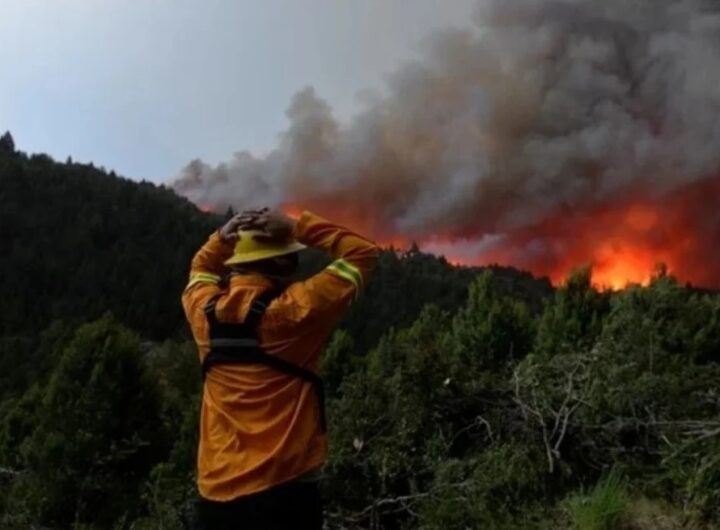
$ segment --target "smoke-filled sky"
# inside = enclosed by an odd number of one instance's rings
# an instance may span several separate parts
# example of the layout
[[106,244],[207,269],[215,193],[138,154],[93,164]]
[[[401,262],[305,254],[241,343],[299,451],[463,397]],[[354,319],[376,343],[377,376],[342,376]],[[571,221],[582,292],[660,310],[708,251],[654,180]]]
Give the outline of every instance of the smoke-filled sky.
[[0,0],[0,128],[11,128],[21,149],[94,161],[130,177],[174,181],[175,189],[205,208],[280,206],[290,209],[308,207],[353,226],[380,241],[406,244],[411,240],[463,263],[509,263],[559,280],[574,267],[588,262],[595,267],[597,281],[620,287],[626,280],[645,281],[655,262],[664,261],[681,279],[720,287],[720,4],[715,0],[199,0]]
[[10,128],[20,149],[32,152],[46,152],[63,161],[69,154],[78,161],[92,161],[132,178],[166,181],[174,177],[189,160],[198,157],[216,164],[241,147],[260,153],[275,147],[277,134],[287,126],[284,111],[296,90],[311,84],[331,103],[338,117],[349,118],[357,108],[357,92],[382,86],[383,76],[413,56],[417,44],[436,28],[466,25],[475,0],[167,0],[0,0],[0,133]]
[[339,121],[331,100],[315,87],[301,88],[287,104],[289,124],[273,151],[255,157],[239,144],[221,165],[198,159],[187,165],[175,187],[200,205],[245,207],[265,204],[317,208],[386,241],[414,241],[464,262],[512,264],[558,279],[574,266],[591,262],[609,284],[646,278],[655,261],[663,261],[683,279],[720,286],[720,8],[716,1],[698,0],[478,0],[471,28],[436,32],[417,61],[394,69],[385,92],[368,99],[361,113],[350,122]]

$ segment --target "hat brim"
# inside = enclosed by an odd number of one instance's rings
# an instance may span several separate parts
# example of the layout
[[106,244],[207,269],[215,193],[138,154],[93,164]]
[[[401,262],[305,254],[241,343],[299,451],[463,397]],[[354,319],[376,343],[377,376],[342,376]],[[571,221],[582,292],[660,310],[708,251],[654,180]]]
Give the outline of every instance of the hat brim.
[[280,246],[275,248],[264,248],[251,252],[240,254],[235,254],[223,263],[227,266],[250,263],[290,254],[295,253],[307,248],[304,244],[298,242],[294,242],[289,244]]

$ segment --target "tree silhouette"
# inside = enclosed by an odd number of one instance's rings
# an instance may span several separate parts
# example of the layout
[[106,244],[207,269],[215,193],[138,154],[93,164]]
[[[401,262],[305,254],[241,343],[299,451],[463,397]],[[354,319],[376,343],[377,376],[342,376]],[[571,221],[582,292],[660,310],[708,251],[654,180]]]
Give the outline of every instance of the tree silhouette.
[[6,131],[0,138],[0,156],[7,155],[7,156],[15,154],[15,145],[14,140],[10,132]]

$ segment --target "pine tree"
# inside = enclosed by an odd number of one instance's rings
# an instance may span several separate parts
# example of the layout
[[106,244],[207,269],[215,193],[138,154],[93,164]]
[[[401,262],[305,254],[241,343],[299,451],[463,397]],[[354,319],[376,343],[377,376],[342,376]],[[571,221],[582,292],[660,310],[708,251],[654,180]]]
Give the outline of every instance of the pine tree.
[[8,130],[4,135],[0,136],[0,156],[6,155],[9,156],[15,154],[15,145],[14,140],[10,132]]

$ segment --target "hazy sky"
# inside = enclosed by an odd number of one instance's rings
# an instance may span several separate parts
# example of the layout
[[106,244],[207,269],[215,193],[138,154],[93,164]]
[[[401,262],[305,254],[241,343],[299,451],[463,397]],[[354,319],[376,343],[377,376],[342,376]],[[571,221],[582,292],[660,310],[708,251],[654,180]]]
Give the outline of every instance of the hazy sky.
[[223,161],[240,148],[262,153],[272,147],[285,124],[285,111],[294,92],[310,84],[333,105],[337,116],[346,120],[358,107],[358,91],[382,88],[383,76],[412,57],[422,39],[435,28],[467,25],[475,0],[0,0],[0,132],[10,129],[20,149],[30,152],[45,152],[62,161],[69,155],[81,162],[91,161],[131,178],[164,181],[174,176],[191,158],[200,157],[209,162]]

